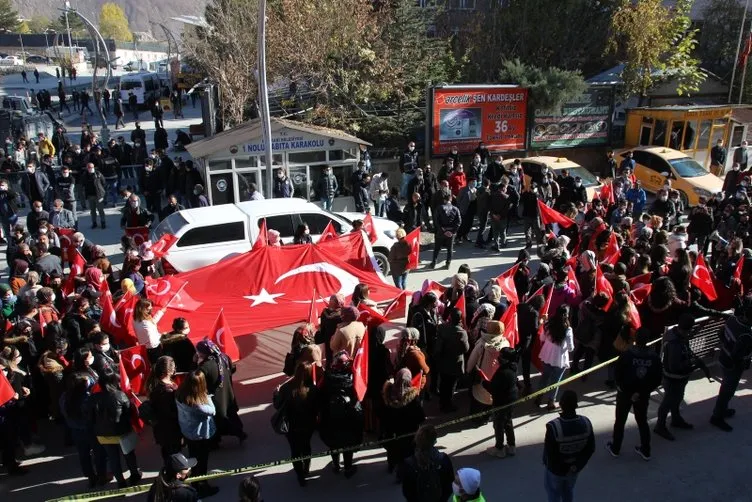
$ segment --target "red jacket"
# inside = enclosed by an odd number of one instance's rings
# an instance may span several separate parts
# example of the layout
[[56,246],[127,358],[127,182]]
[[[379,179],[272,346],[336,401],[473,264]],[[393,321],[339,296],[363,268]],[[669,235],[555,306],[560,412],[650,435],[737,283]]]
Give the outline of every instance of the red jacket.
[[448,181],[452,195],[455,197],[457,197],[460,190],[467,185],[466,176],[465,172],[459,172],[455,171],[450,174]]

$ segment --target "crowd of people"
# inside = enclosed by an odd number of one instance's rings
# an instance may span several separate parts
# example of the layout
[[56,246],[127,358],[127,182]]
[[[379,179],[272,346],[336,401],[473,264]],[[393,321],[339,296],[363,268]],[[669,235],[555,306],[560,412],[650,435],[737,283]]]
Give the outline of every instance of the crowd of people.
[[[437,449],[437,431],[427,420],[426,403],[436,398],[443,417],[460,410],[459,389],[467,389],[467,411],[476,425],[492,421],[495,438],[487,453],[500,459],[516,456],[514,421],[518,398],[535,394],[533,411],[561,413],[546,425],[544,446],[545,486],[549,501],[571,500],[576,479],[594,452],[595,442],[591,421],[577,413],[577,393],[553,385],[600,362],[618,359],[607,368],[605,386],[616,391],[615,429],[606,447],[614,457],[621,453],[626,419],[632,409],[641,434],[636,453],[648,461],[652,456],[647,410],[650,394],[661,384],[664,390],[654,434],[675,441],[673,429],[692,429],[680,412],[684,393],[694,369],[708,370],[688,344],[697,318],[707,315],[726,319],[720,342],[721,388],[710,423],[724,431],[732,431],[730,402],[752,355],[752,296],[742,295],[749,287],[749,173],[737,173],[735,185],[692,208],[682,208],[668,185],[649,206],[628,157],[593,201],[577,178],[543,171],[539,179],[526,180],[519,162],[490,157],[480,145],[466,176],[460,161],[450,156],[436,178],[428,166],[418,169],[377,208],[393,214],[400,198],[419,204],[428,178],[436,204],[402,211],[401,239],[409,227],[434,229],[433,268],[443,247],[450,267],[453,245],[467,241],[474,230],[476,246],[501,250],[511,233],[522,232],[526,243],[509,275],[480,286],[469,266],[462,265],[447,286],[429,281],[414,294],[395,348],[386,344],[387,328],[365,313],[378,310],[364,284],[357,285],[350,298],[333,294],[316,324],[297,328],[283,370],[290,378],[275,390],[273,429],[286,437],[293,458],[310,455],[315,432],[332,452],[331,469],[349,479],[357,474],[355,452],[368,433],[384,440],[387,469],[397,477],[407,501],[484,501],[477,469],[453,469],[451,458]],[[26,473],[17,455],[37,456],[45,447],[37,442],[37,425],[51,418],[68,444],[77,448],[82,473],[94,489],[115,479],[119,487],[138,484],[142,477],[136,454],[138,421],[150,423],[165,466],[151,489],[152,500],[164,500],[168,492],[178,500],[195,500],[218,493],[209,482],[185,483],[188,476],[208,473],[210,456],[224,435],[246,440],[232,384],[234,364],[210,339],[191,342],[189,321],[178,317],[167,335],[156,328],[163,311],[149,300],[146,282],[160,272],[149,247],[123,238],[124,266],[116,272],[103,249],[77,231],[76,200],[88,200],[95,228],[98,209],[119,186],[118,157],[127,148],[117,141],[100,150],[91,134],[83,148],[72,147],[62,138],[38,138],[42,158],[64,150],[61,176],[49,176],[46,165],[28,161],[20,186],[32,206],[24,227],[18,223],[17,197],[6,180],[0,180],[0,212],[8,245],[9,281],[0,286],[3,320],[0,365],[15,395],[0,408],[2,463],[11,475]],[[121,221],[123,227],[149,225],[156,215],[202,204],[199,193],[184,193],[201,179],[189,166],[178,184],[180,168],[165,156],[146,157],[144,136],[139,134],[129,152],[139,149],[144,170],[134,173],[140,195],[124,187],[119,196],[128,197]],[[120,350],[129,349],[102,328],[103,302],[135,298],[132,328],[152,367],[141,404],[122,379]],[[60,229],[72,229],[73,247],[87,264],[66,277]],[[311,460],[295,460],[292,467],[300,486],[308,485]],[[697,283],[698,269],[716,278],[711,296],[706,282]],[[386,189],[388,177],[377,172],[378,180],[378,193]],[[312,242],[303,224],[296,243]],[[534,272],[531,254],[535,246],[540,261]],[[542,207],[559,214],[556,225]],[[534,390],[533,367],[542,373]],[[362,373],[362,357],[367,357],[367,378]],[[169,208],[158,207],[169,193]],[[121,456],[130,475],[124,477]]]

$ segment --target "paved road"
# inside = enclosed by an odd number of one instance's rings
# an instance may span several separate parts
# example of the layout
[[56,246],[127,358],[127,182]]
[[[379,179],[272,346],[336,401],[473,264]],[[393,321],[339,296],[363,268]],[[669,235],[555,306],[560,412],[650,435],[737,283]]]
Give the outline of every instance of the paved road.
[[[586,383],[573,383],[572,387],[584,394],[580,411],[591,418],[597,433],[598,448],[577,486],[578,501],[618,500],[747,501],[752,485],[748,472],[748,452],[752,442],[752,411],[750,382],[743,379],[741,397],[735,404],[739,414],[732,420],[737,429],[729,435],[715,429],[706,423],[719,385],[702,379],[694,381],[688,386],[686,418],[697,426],[693,432],[677,431],[678,442],[669,443],[659,438],[655,439],[653,461],[645,463],[630,450],[638,440],[634,425],[629,423],[622,458],[612,459],[603,448],[612,426],[614,394],[602,389],[604,374],[596,374]],[[543,500],[541,455],[545,422],[553,417],[533,410],[532,404],[525,403],[516,410],[518,456],[512,459],[492,459],[482,452],[492,444],[492,426],[445,431],[439,445],[452,455],[455,467],[472,466],[481,469],[486,500]],[[328,468],[328,459],[313,460],[312,470],[318,476],[304,489],[299,488],[288,465],[259,471],[266,500],[302,500],[321,501],[358,499],[364,502],[400,499],[399,487],[386,472],[383,449],[374,449],[357,453],[358,474],[350,480],[335,476]],[[246,381],[238,374],[236,386],[243,422],[251,437],[242,448],[232,440],[225,440],[225,448],[211,455],[210,468],[225,469],[288,457],[287,441],[271,432],[269,425],[271,391],[280,381],[279,377],[264,381]],[[48,449],[43,456],[26,461],[32,472],[22,478],[0,478],[0,493],[8,492],[16,501],[37,501],[85,490],[85,480],[80,476],[75,451],[63,448],[60,432],[49,424],[41,424],[40,433]],[[507,268],[518,252],[519,239],[512,239],[514,244],[499,255],[468,247],[458,249],[453,268],[467,262],[481,284]],[[159,466],[159,454],[147,430],[138,450],[138,457],[147,479],[155,476]],[[442,270],[413,272],[409,278],[408,287],[417,289],[425,278],[444,280],[448,274]],[[120,232],[111,228],[91,232],[91,238],[114,247]],[[239,478],[227,478],[217,482],[222,489],[220,500],[233,500]],[[432,422],[443,422],[463,414],[439,415],[435,399],[426,406]],[[655,416],[659,394],[655,394],[650,409],[651,418]],[[316,437],[313,451],[325,451],[324,445]],[[463,395],[457,400],[466,410],[467,397]],[[431,258],[426,251],[422,257],[426,264]]]

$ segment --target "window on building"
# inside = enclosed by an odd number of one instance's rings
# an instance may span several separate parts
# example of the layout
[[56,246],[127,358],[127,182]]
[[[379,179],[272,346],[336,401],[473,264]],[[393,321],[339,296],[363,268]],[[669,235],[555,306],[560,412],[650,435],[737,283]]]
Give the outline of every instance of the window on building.
[[210,244],[219,244],[227,242],[237,241],[245,239],[245,222],[232,222],[223,224],[200,227],[192,229],[187,232],[181,237],[177,243],[177,247],[185,247]]
[[231,161],[227,160],[223,160],[221,161],[209,161],[209,171],[223,171],[227,170],[227,171],[231,170]]
[[315,163],[326,162],[326,151],[311,151],[307,152],[288,153],[288,162],[291,164],[300,164],[307,165]]
[[666,146],[666,134],[667,124],[665,120],[656,120],[654,126],[653,132],[652,145],[657,146]]

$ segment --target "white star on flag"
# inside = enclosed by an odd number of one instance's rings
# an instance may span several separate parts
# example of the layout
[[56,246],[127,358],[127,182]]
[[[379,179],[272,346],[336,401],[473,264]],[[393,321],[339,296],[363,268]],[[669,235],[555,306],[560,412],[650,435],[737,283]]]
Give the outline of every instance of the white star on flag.
[[266,303],[273,304],[277,304],[275,299],[284,295],[284,293],[275,294],[271,294],[265,290],[263,287],[258,295],[252,295],[245,296],[243,297],[253,301],[253,303],[249,306],[254,307],[260,304]]

